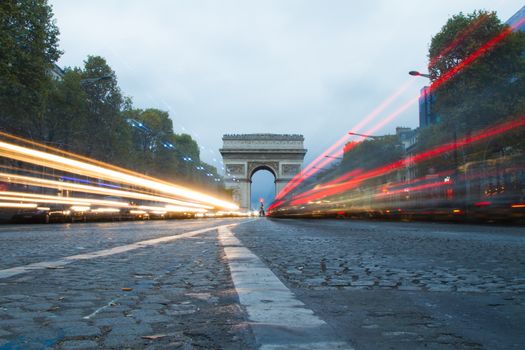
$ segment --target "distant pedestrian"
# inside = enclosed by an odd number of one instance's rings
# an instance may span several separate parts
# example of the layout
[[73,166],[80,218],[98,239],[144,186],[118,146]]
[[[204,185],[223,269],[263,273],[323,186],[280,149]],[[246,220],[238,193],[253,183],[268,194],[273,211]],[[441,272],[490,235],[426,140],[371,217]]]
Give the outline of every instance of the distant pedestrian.
[[262,200],[260,203],[259,215],[260,217],[264,217],[265,215],[264,204]]

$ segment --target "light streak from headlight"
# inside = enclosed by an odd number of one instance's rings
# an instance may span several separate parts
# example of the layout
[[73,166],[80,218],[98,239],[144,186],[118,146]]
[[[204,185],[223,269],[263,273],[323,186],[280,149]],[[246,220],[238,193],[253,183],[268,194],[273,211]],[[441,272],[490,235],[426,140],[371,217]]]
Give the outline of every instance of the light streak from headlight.
[[192,212],[194,213],[199,212],[203,213],[208,211],[207,210],[198,208],[193,208],[184,206],[180,206],[166,205],[165,208],[168,212]]
[[153,214],[160,215],[165,215],[167,212],[168,211],[160,210],[155,210],[150,212]]
[[82,205],[87,203],[79,202],[61,200],[57,199],[58,200],[41,200],[41,201],[34,198],[15,197],[11,196],[0,196],[0,200],[10,201],[17,202],[35,202],[49,204],[63,204],[78,205]]
[[138,186],[163,193],[188,199],[222,208],[231,209],[238,209],[238,205],[202,193],[179,186],[137,176],[132,174],[111,169],[81,161],[67,158],[61,156],[40,151],[0,141],[0,155],[9,158],[38,165],[63,171],[105,180],[118,183],[124,183],[134,186]]
[[176,212],[189,212],[194,213],[199,212],[203,213],[208,211],[207,210],[202,208],[196,208],[184,206],[181,206],[167,205],[163,207],[156,206],[140,205],[136,208],[143,210],[155,211]]
[[164,197],[128,191],[118,190],[87,185],[57,181],[12,174],[6,173],[0,173],[0,178],[4,178],[6,182],[50,188],[61,190],[67,190],[81,192],[92,193],[102,195],[138,199],[158,202],[170,204],[180,205],[208,209],[212,209],[212,207],[200,204],[192,203]]
[[77,212],[82,212],[89,211],[91,209],[90,206],[81,206],[75,205],[70,207],[70,210]]
[[35,203],[16,203],[0,202],[0,208],[37,208],[38,205]]
[[91,209],[91,212],[96,213],[113,213],[120,212],[120,209],[114,208],[99,208],[95,209]]
[[66,197],[58,196],[46,195],[31,193],[20,192],[4,191],[0,191],[0,196],[6,196],[5,198],[9,198],[7,196],[12,196],[18,198],[22,198],[31,199],[32,202],[37,201],[41,203],[71,204],[74,205],[88,205],[93,204],[107,206],[127,207],[130,205],[128,203],[124,202],[105,200],[87,198],[73,197]]
[[144,210],[130,210],[129,213],[133,215],[143,215],[148,213]]

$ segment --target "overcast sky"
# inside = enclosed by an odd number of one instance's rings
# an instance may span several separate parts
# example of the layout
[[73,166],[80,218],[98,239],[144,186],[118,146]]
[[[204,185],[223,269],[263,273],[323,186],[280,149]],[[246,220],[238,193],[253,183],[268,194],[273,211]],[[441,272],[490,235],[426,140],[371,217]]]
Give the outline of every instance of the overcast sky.
[[[401,104],[417,94],[426,80],[408,76],[408,70],[425,70],[429,42],[450,16],[461,11],[468,13],[476,9],[495,10],[504,22],[524,5],[523,0],[437,0],[415,1],[370,0],[366,1],[295,0],[261,1],[93,0],[87,1],[51,0],[60,33],[60,46],[65,53],[58,63],[63,66],[80,66],[88,54],[104,56],[116,72],[123,92],[133,98],[135,106],[142,108],[153,107],[169,111],[176,132],[189,132],[204,148],[201,152],[203,160],[219,167],[221,138],[224,133],[297,133],[305,135],[305,145],[308,149],[307,160],[311,160],[355,125],[385,99],[410,79],[416,80],[396,102]],[[396,126],[416,127],[419,121],[416,104],[377,133],[393,132]]]

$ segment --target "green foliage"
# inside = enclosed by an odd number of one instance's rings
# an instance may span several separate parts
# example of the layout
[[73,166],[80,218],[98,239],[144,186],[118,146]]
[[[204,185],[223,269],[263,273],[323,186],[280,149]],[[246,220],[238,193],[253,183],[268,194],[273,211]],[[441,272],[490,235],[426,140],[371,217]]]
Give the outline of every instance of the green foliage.
[[[307,191],[316,188],[321,183],[327,183],[348,174],[355,174],[357,177],[359,173],[369,171],[395,162],[403,158],[404,154],[404,148],[398,135],[385,135],[372,139],[367,139],[357,143],[347,144],[348,150],[344,153],[343,158],[340,164],[325,168],[318,171],[315,176],[309,177],[298,186],[291,194],[292,197],[295,194]],[[376,183],[379,185],[384,183],[384,177],[380,177],[369,180],[368,184]],[[345,177],[345,180],[350,180],[352,177]]]
[[[463,69],[436,91],[435,110],[442,120],[444,132],[456,130],[458,137],[493,124],[506,118],[525,114],[525,32],[512,32],[504,39]],[[476,11],[468,16],[461,13],[450,18],[441,31],[432,38],[429,53],[431,79],[435,81],[462,62],[468,57],[505,30],[510,30],[497,17],[494,12]],[[445,55],[439,57],[439,53],[452,46],[455,48],[447,51]],[[463,39],[456,45],[451,45],[459,37]]]
[[340,167],[346,172],[351,170],[358,169],[368,170],[388,164],[401,159],[403,155],[403,147],[398,136],[396,135],[387,135],[374,139],[368,139],[358,143],[355,146],[345,153]]
[[[436,125],[420,130],[418,138],[418,150],[420,151],[472,135],[478,131],[499,123],[525,114],[525,32],[510,32],[510,28],[499,20],[494,12],[476,11],[467,15],[461,13],[450,18],[440,31],[432,39],[429,51],[429,69],[432,81],[436,81],[445,74],[464,62],[468,57],[482,48],[492,39],[505,32],[509,33],[506,37],[456,74],[435,91],[436,99],[432,109],[440,116],[441,122]],[[523,150],[524,132],[522,128],[509,135],[463,147],[434,159],[430,162],[418,164],[418,175],[425,175],[430,169],[439,170],[450,169],[452,163],[456,168],[467,162],[486,159],[490,154],[501,154],[506,150]]]
[[[87,95],[88,119],[85,130],[87,141],[86,154],[97,159],[108,161],[115,161],[123,165],[127,165],[126,160],[129,148],[131,147],[131,128],[127,123],[122,112],[124,105],[124,99],[119,88],[115,72],[109,66],[104,58],[97,56],[89,56],[84,63],[84,68],[81,72],[82,78],[81,84]],[[98,80],[93,79],[110,76],[112,79]]]
[[[156,109],[134,109],[130,98],[124,97],[119,87],[116,74],[103,57],[97,56],[88,56],[82,68],[67,68],[62,79],[53,79],[50,73],[54,63],[61,55],[58,45],[58,30],[54,22],[52,10],[46,0],[3,0],[0,5],[0,129],[63,149],[71,151],[113,164],[127,167],[145,174],[179,182],[203,185],[216,190],[221,188],[213,179],[218,176],[215,168],[200,161],[198,144],[190,135],[174,134],[172,121],[167,112]],[[131,126],[128,119],[140,121],[146,126],[143,130]],[[182,157],[191,157],[193,162],[183,162]],[[198,171],[197,166],[205,168]]]
[[62,80],[53,81],[48,94],[47,107],[43,115],[42,135],[41,139],[47,143],[55,146],[77,152],[82,151],[87,142],[87,135],[85,131],[88,125],[88,104],[87,95],[80,85],[81,77],[81,72],[77,70],[67,70]]
[[0,5],[0,112],[1,128],[29,137],[40,137],[40,129],[35,120],[41,117],[50,83],[49,70],[62,53],[58,48],[58,29],[52,19],[52,11],[46,0],[35,0],[31,1],[17,0],[2,0]]

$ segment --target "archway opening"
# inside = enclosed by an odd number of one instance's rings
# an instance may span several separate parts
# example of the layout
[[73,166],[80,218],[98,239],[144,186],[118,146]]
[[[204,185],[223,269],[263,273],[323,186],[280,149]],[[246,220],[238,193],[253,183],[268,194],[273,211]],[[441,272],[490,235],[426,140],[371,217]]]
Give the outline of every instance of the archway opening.
[[253,172],[251,177],[250,200],[250,206],[252,210],[258,210],[260,207],[260,201],[263,200],[265,211],[268,206],[275,198],[275,182],[276,178],[272,171],[264,168],[259,168]]

